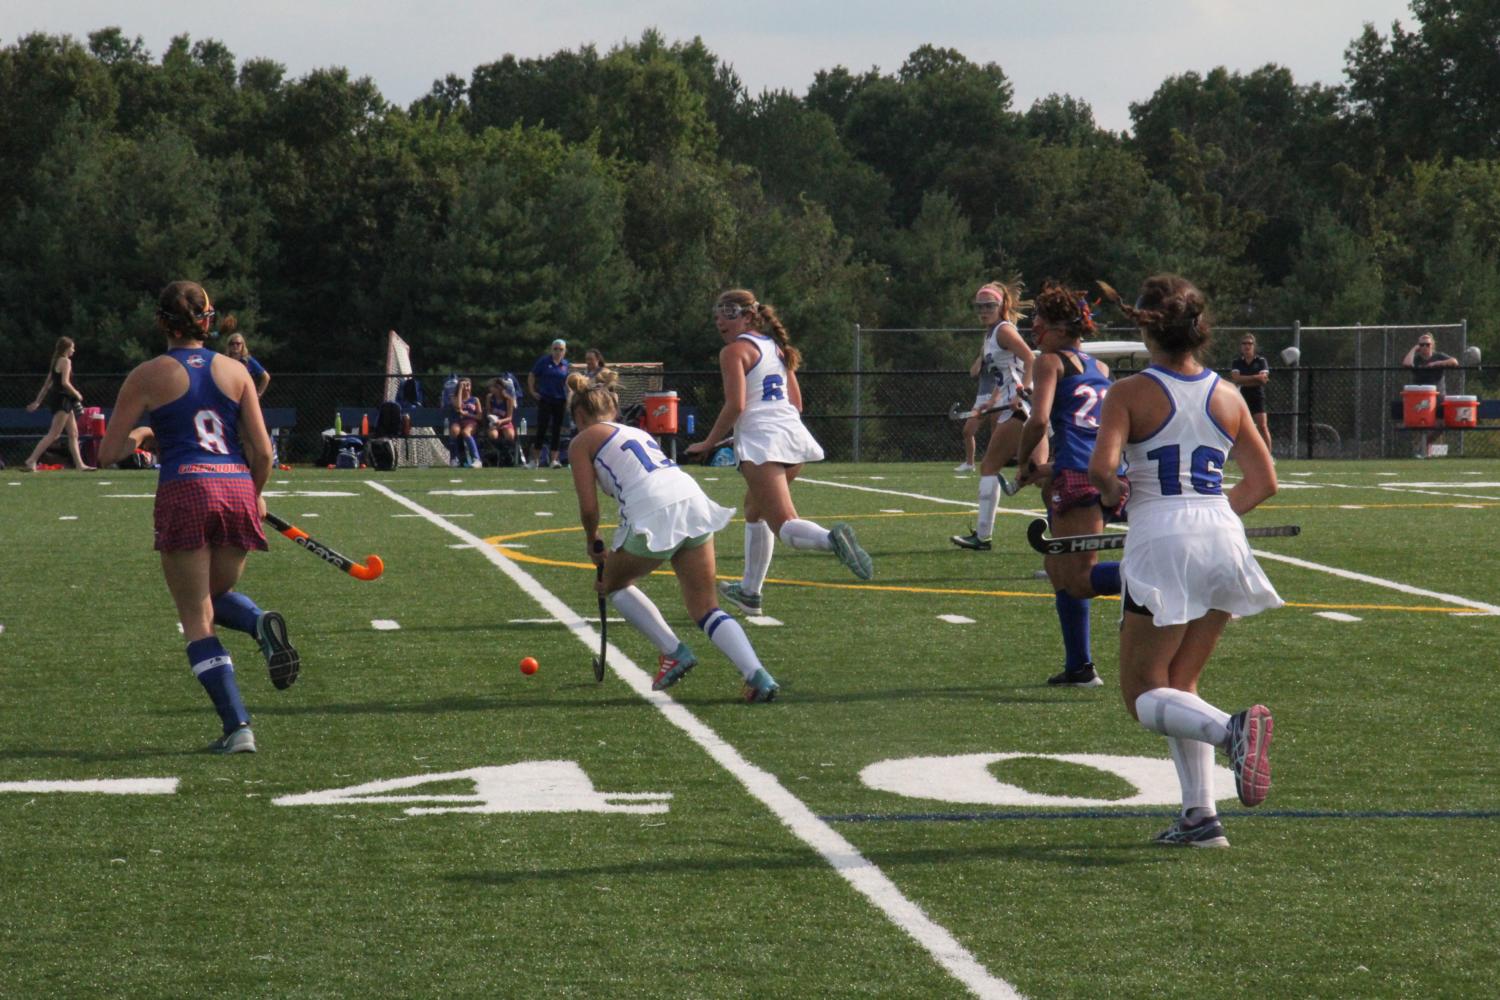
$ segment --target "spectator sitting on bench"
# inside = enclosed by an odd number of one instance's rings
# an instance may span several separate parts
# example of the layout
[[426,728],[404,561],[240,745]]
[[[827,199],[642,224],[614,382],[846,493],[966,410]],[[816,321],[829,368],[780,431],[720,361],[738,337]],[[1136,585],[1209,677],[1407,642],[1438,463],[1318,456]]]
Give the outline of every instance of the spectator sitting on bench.
[[479,399],[473,395],[471,379],[461,378],[452,399],[448,415],[449,427],[449,449],[453,465],[466,468],[482,466],[477,442],[474,435],[482,420],[482,413]]
[[35,400],[26,407],[27,412],[36,412],[45,402],[53,416],[50,426],[23,465],[27,471],[36,471],[38,460],[65,430],[74,467],[81,471],[92,471],[93,467],[86,465],[81,457],[77,418],[82,412],[82,393],[71,383],[72,365],[71,359],[75,351],[75,341],[63,335],[56,341],[47,376]]
[[484,403],[488,437],[496,443],[497,453],[511,456],[508,464],[519,464],[519,446],[515,421],[518,404],[514,388],[507,377],[501,376],[490,379]]

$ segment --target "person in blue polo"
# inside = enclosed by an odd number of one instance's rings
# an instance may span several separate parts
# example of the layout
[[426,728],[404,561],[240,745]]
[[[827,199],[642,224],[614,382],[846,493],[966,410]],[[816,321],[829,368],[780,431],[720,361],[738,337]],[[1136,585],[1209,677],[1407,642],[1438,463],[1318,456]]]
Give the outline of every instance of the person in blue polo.
[[[538,359],[528,375],[527,386],[529,394],[538,400],[538,415],[533,449],[538,467],[548,463],[553,468],[561,468],[559,447],[568,396],[567,381],[569,365],[566,359],[567,344],[560,337],[552,342],[549,352]],[[543,440],[550,430],[550,450],[544,450]]]

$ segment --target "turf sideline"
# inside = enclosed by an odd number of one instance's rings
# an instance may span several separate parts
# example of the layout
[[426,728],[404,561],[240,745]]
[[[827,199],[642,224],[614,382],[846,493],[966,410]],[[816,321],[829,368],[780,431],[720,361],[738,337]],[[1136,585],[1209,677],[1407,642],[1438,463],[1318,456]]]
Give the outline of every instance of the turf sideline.
[[[741,753],[664,692],[651,691],[651,676],[611,644],[608,648],[610,669],[689,737],[771,811],[793,835],[819,853],[841,877],[879,909],[896,926],[924,948],[941,967],[981,999],[1010,1000],[1021,996],[1012,985],[995,977],[943,927],[932,920],[918,905],[906,898],[888,876],[862,856],[854,846],[790,792],[772,774],[750,763]],[[437,527],[470,544],[551,615],[564,623],[589,651],[597,649],[598,633],[567,605],[511,560],[476,536],[378,482],[365,483]]]

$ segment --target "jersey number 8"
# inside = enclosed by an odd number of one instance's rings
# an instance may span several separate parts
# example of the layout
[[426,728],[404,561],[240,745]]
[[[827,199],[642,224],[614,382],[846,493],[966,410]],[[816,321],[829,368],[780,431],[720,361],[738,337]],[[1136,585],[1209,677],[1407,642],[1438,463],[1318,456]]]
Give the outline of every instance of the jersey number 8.
[[218,413],[211,409],[203,409],[194,414],[193,421],[200,449],[213,454],[226,455],[230,453],[222,421]]

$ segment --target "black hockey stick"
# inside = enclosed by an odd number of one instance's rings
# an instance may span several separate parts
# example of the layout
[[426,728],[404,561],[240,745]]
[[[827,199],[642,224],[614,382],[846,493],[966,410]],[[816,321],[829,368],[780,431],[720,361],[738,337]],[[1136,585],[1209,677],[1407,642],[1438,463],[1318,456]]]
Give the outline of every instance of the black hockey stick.
[[[1034,550],[1045,555],[1063,555],[1124,548],[1126,540],[1125,532],[1081,535],[1046,538],[1047,521],[1039,517],[1030,523],[1027,533],[1029,543]],[[1301,528],[1295,525],[1251,527],[1245,529],[1246,537],[1292,537],[1300,534]]]
[[378,555],[369,555],[363,565],[335,551],[314,539],[302,530],[271,513],[267,512],[264,518],[282,534],[310,552],[359,580],[369,581],[377,578],[383,573],[383,562]]
[[986,409],[961,409],[962,403],[952,403],[947,417],[954,422],[965,421],[973,417],[980,417],[1012,410],[1015,404],[1008,404]]
[[[592,667],[596,683],[602,683],[605,677],[607,634],[607,620],[606,597],[601,588],[598,594],[598,603],[600,622],[601,641],[599,655],[592,660]],[[602,583],[604,567],[601,563],[596,568],[596,583]],[[602,540],[595,540],[593,547],[595,553],[602,553],[604,549],[604,544]]]

